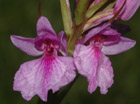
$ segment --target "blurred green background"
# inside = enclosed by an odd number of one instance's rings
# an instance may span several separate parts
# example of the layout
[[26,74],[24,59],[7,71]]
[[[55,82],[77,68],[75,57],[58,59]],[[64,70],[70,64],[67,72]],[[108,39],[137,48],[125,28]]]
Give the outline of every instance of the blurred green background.
[[[11,43],[10,39],[10,35],[14,34],[27,37],[36,37],[36,22],[38,18],[38,4],[39,0],[0,0],[0,104],[37,104],[38,97],[36,96],[30,101],[28,102],[24,100],[19,92],[13,91],[13,79],[15,74],[19,67],[21,63],[37,58],[33,57],[27,55],[18,49]],[[112,65],[114,69],[114,74],[115,74],[113,87],[111,87],[106,95],[101,95],[98,88],[93,94],[89,94],[87,90],[88,84],[85,77],[80,77],[76,82],[62,102],[62,104],[140,104],[140,8],[133,17],[133,18],[126,22],[122,22],[122,23],[130,25],[131,31],[126,36],[138,41],[135,47],[128,51],[120,54],[119,55],[109,56],[112,62]],[[61,17],[61,13],[60,9],[59,0],[42,0],[42,14],[48,18],[53,26],[57,33],[62,30],[63,30],[63,26]],[[73,6],[74,0],[70,0]]]

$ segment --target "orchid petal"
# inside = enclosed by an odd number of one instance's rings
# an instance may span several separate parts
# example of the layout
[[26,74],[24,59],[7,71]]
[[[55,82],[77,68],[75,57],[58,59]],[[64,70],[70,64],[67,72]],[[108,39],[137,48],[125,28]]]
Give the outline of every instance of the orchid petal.
[[103,45],[107,46],[110,45],[117,44],[120,40],[120,36],[121,34],[116,31],[117,30],[112,29],[109,27],[107,28],[106,28],[99,34],[104,34],[102,35],[107,36],[104,41]]
[[74,62],[76,66],[79,73],[87,78],[88,82],[89,82],[88,89],[89,92],[92,93],[96,90],[97,86],[99,86],[101,90],[102,95],[103,94],[106,94],[108,90],[107,89],[113,84],[113,80],[114,74],[113,76],[113,71],[110,60],[102,53],[98,47],[94,47],[93,49],[93,47],[89,45],[90,46],[86,46],[79,44],[78,44],[75,49],[74,54]]
[[111,35],[107,37],[103,43],[104,46],[109,46],[115,44],[117,44],[120,40],[120,36],[116,35],[117,36]]
[[44,34],[48,35],[46,34],[56,35],[56,34],[49,21],[46,17],[42,16],[41,16],[38,21],[37,24],[37,34],[40,35],[46,35]]
[[59,51],[61,52],[63,56],[67,56],[68,55],[67,46],[67,41],[65,37],[65,33],[62,31],[61,31],[58,36],[59,39],[61,44]]
[[40,59],[33,60],[25,63],[21,65],[19,70],[17,72],[14,79],[14,90],[19,91],[20,91],[24,99],[29,100],[35,95],[38,95],[43,101],[47,101],[47,95],[49,90],[52,89],[53,91],[53,93],[57,91],[62,87],[66,85],[72,81],[75,77],[76,73],[75,75],[74,69],[75,69],[73,62],[73,58],[69,57],[61,57],[58,56],[54,57],[44,57]]
[[[123,8],[118,17],[119,18],[123,20],[129,20],[134,14],[139,7],[140,5],[140,0],[126,0],[126,3]],[[116,13],[120,8],[121,8],[125,0],[117,0],[117,2],[114,9]]]
[[104,24],[101,26],[94,28],[88,32],[88,33],[85,37],[82,43],[85,43],[86,42],[94,36],[101,32],[101,31],[106,28],[111,24],[108,23],[106,24]]
[[126,51],[135,46],[136,42],[135,40],[132,40],[128,38],[122,37],[120,37],[120,41],[116,44],[115,44],[108,46],[103,46],[102,50],[104,54],[109,55],[119,54],[120,53]]
[[88,91],[91,93],[96,90],[97,86],[96,81],[96,76],[98,65],[100,54],[100,50],[96,49],[93,49],[92,46],[87,46],[87,47],[83,45],[78,44],[78,46],[77,44],[74,52],[74,61],[78,71],[81,75],[85,76],[89,82]]
[[111,64],[111,63],[108,57],[106,57],[103,53],[102,56],[100,60],[98,71],[97,78],[97,83],[100,88],[100,92],[103,94],[106,94],[108,92],[108,88],[111,87],[114,81],[113,82],[114,73],[113,75],[113,70]]
[[109,27],[105,28],[100,34],[102,34],[108,36],[112,35],[116,36],[117,35],[122,35],[115,30]]
[[17,48],[21,49],[21,50],[29,55],[34,56],[38,56],[42,54],[42,51],[37,50],[34,45],[35,39],[33,38],[27,38],[19,36],[14,35],[10,35],[12,36],[10,37],[12,42]]
[[[60,74],[61,76],[61,78],[58,78],[61,80],[57,81],[58,82],[54,85],[53,85],[52,89],[54,93],[60,89],[62,87],[68,84],[73,81],[76,76],[75,69],[76,69],[74,64],[73,59],[72,57],[68,57],[64,56],[66,57],[60,57],[60,55],[56,61],[56,65],[58,66],[54,67],[54,69],[58,69],[52,73],[54,74],[53,79],[55,76],[57,80],[58,79],[57,75]],[[59,68],[56,68],[57,67]]]

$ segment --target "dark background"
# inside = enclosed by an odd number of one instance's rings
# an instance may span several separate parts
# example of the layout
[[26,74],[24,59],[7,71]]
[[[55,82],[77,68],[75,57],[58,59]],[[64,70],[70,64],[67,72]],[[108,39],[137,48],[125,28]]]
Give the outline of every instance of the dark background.
[[[21,64],[27,61],[37,58],[38,57],[32,57],[27,55],[18,49],[11,43],[10,39],[10,35],[15,34],[13,35],[18,35],[28,37],[36,37],[36,22],[38,18],[38,0],[0,0],[0,104],[37,104],[38,97],[36,96],[30,101],[28,102],[24,100],[19,92],[13,91],[13,79],[16,72]],[[61,104],[140,104],[140,8],[130,20],[126,22],[121,22],[124,24],[130,25],[131,31],[125,35],[123,35],[138,41],[135,47],[128,51],[114,56],[109,56],[112,62],[112,65],[114,69],[114,74],[115,74],[113,87],[111,87],[106,95],[101,95],[98,88],[93,94],[89,94],[87,90],[88,82],[87,84],[86,78],[82,77],[79,78],[74,85]],[[62,30],[63,30],[63,26],[61,17],[61,13],[60,9],[59,0],[42,0],[43,4],[42,5],[42,14],[48,18],[53,26],[57,33]],[[72,4],[74,0],[70,0]]]

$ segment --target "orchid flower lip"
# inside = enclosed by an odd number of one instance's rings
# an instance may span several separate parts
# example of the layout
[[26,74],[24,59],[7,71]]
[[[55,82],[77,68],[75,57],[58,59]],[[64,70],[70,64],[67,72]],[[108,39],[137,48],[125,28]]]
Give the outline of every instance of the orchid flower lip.
[[96,46],[94,47],[90,45],[86,46],[81,44],[77,44],[79,45],[76,45],[76,48],[74,54],[74,61],[78,71],[80,74],[86,77],[89,83],[88,87],[88,91],[91,93],[93,93],[99,85],[100,89],[100,91],[102,94],[106,94],[108,90],[108,88],[110,88],[113,83],[113,70],[111,64],[111,63],[108,57],[107,58],[101,50],[100,47],[96,47]]

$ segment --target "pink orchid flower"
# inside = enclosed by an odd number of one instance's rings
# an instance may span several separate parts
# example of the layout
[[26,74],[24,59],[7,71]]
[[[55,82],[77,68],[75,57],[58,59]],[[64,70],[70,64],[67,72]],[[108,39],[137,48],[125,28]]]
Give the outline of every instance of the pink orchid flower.
[[[85,40],[80,41],[79,44],[77,44],[74,53],[74,61],[78,71],[80,74],[86,77],[89,83],[88,87],[88,91],[91,93],[93,93],[99,85],[100,89],[100,91],[102,94],[106,94],[108,92],[108,88],[112,86],[114,74],[113,73],[113,69],[111,65],[111,61],[109,59],[106,55],[112,55],[120,53],[125,51],[131,48],[135,45],[136,42],[135,41],[121,36],[121,34],[114,30],[109,27],[106,26],[109,26],[105,24],[105,25],[95,28],[90,31],[89,32],[84,39]],[[80,44],[80,43],[85,43],[89,45],[84,45]]]
[[[66,45],[66,41],[64,37],[64,32],[60,32],[58,38],[50,23],[46,17],[41,16],[38,21],[37,24],[37,36],[34,40],[34,38],[26,38],[19,36],[12,35],[11,38],[13,44],[20,49],[29,55],[36,56],[43,54],[43,56],[39,59],[33,60],[22,64],[19,69],[16,73],[14,79],[14,84],[13,89],[16,91],[20,91],[24,99],[29,100],[35,95],[38,95],[43,101],[47,101],[47,95],[49,90],[52,90],[53,92],[54,93],[64,86],[71,82],[75,77],[76,76],[73,58],[71,57],[65,56],[67,55]],[[64,56],[58,56],[59,51],[60,53],[61,51]]]

